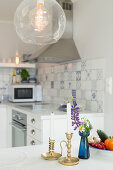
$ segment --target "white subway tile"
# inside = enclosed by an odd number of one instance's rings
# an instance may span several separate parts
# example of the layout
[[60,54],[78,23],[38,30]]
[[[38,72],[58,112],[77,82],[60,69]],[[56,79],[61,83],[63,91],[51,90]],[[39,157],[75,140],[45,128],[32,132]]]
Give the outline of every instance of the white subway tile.
[[[46,69],[46,73],[51,73],[51,67],[47,67]],[[43,72],[42,73],[43,75]]]
[[91,90],[91,81],[81,81],[81,86],[83,90],[86,89],[87,90]]
[[59,89],[60,87],[60,82],[58,81],[54,81],[54,88]]
[[103,91],[97,91],[97,100],[99,101],[103,101],[104,99],[104,95]]
[[81,90],[76,90],[76,97],[77,99],[81,99]]
[[47,96],[47,89],[43,88],[43,96]]
[[91,91],[90,90],[86,90],[85,92],[85,96],[86,100],[91,100]]
[[61,81],[61,78],[60,73],[57,73],[57,80],[60,81]]
[[86,89],[85,86],[86,88],[85,81],[81,81],[81,90],[85,90]]
[[87,75],[86,71],[82,71],[81,74],[81,80],[86,80]]
[[75,71],[81,71],[81,62],[75,62],[77,63],[72,63],[72,70]]
[[91,75],[91,80],[97,80],[97,71],[96,70],[92,70]]
[[60,72],[64,72],[64,65],[60,65]]
[[65,89],[69,89],[69,81],[65,81]]
[[59,72],[58,67],[59,66],[54,66],[54,73],[55,73]]
[[91,101],[91,111],[96,112],[97,112],[97,101]]
[[71,73],[72,77],[72,81],[76,81],[76,72],[73,72]]
[[55,74],[51,73],[49,75],[49,80],[52,81],[54,80],[54,75]]
[[69,74],[70,73],[66,72],[64,74],[64,80],[67,81],[69,80]]
[[68,72],[71,72],[72,70],[72,63],[69,63],[67,67],[68,68]]
[[97,90],[104,90],[104,80],[97,80]]
[[71,81],[71,88],[74,90],[76,90],[76,81]]

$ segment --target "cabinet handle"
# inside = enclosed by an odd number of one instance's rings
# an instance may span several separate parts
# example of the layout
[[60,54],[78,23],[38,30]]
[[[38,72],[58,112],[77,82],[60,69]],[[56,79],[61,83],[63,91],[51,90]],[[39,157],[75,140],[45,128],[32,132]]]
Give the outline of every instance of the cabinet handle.
[[33,141],[35,140],[31,141],[31,145],[35,145],[35,141]]
[[35,135],[35,130],[33,130],[35,129],[31,130],[31,134],[34,135]]
[[31,119],[31,121],[34,125],[35,123],[35,119],[33,119],[35,118]]

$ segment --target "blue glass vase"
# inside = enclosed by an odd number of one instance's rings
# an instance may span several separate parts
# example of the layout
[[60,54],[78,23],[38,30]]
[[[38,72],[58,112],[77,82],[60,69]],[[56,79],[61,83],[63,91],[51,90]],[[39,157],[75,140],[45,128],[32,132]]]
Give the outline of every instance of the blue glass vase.
[[79,152],[78,157],[81,159],[88,159],[90,157],[89,146],[88,141],[88,137],[90,134],[90,132],[80,132],[79,130],[79,136],[80,134],[81,138],[79,149]]

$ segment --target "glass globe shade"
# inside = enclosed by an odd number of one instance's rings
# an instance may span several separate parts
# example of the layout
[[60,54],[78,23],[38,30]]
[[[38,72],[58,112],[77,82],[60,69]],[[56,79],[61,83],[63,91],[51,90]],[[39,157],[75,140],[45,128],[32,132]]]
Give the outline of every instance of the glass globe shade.
[[26,43],[41,45],[45,45],[55,43],[60,39],[64,32],[66,23],[66,19],[65,14],[62,8],[56,0],[23,0],[21,4],[18,7],[15,14],[14,21],[15,26],[17,34],[21,39],[23,41]]

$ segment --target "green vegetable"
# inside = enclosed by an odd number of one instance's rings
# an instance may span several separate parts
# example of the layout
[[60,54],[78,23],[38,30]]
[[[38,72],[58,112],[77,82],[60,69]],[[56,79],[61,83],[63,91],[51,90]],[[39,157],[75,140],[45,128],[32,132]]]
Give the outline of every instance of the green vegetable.
[[103,142],[107,139],[109,138],[107,134],[103,131],[101,130],[97,130],[97,134],[98,134],[102,142]]

